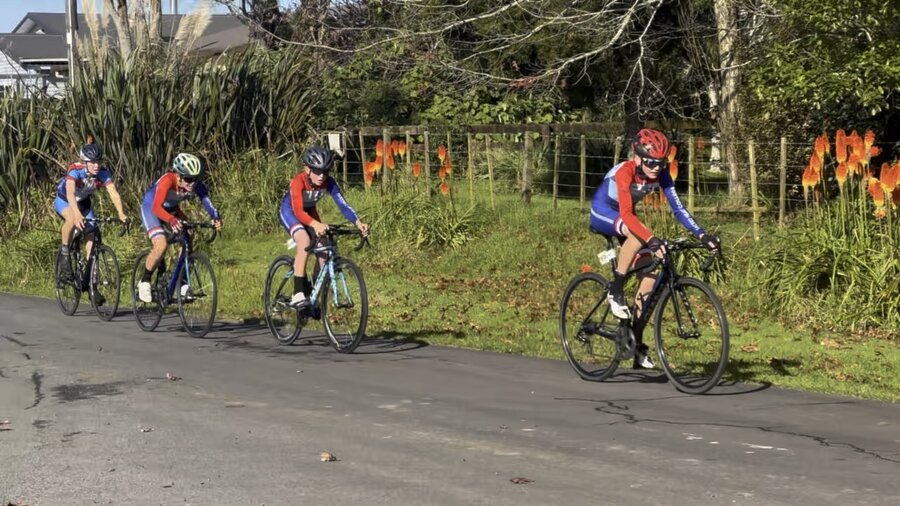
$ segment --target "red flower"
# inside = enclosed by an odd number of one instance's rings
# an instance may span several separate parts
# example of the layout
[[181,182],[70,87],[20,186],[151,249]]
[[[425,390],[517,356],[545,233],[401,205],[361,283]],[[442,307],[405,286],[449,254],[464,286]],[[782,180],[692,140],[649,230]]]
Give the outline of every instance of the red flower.
[[449,196],[450,192],[450,188],[447,182],[443,181],[440,186],[440,191],[443,195],[448,196]]
[[419,162],[415,162],[412,167],[412,172],[415,177],[419,177],[422,169],[421,165]]

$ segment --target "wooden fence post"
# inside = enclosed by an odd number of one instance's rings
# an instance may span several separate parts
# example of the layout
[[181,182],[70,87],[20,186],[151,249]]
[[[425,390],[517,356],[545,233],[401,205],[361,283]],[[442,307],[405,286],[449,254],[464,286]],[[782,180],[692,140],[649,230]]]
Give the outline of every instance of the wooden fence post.
[[617,136],[614,140],[614,155],[613,159],[614,161],[613,166],[618,165],[620,158],[621,149],[622,149],[620,137],[621,136]]
[[695,154],[694,149],[695,141],[693,135],[689,136],[688,157],[688,211],[693,213],[694,207],[694,160]]
[[584,209],[586,193],[586,139],[584,134],[581,134],[580,139],[580,185],[579,183],[580,191],[580,209]]
[[361,172],[363,173],[364,181],[364,188],[367,193],[369,190],[369,185],[365,183],[365,177],[366,167],[367,161],[364,148],[364,136],[362,130],[358,130],[359,141],[359,145],[361,165]]
[[525,136],[522,174],[521,197],[523,202],[530,205],[531,195],[530,175],[533,163],[532,154],[532,136],[527,130],[524,134]]
[[786,176],[787,154],[787,144],[785,136],[780,138],[780,166],[779,189],[779,227],[783,229],[785,225],[786,187]]
[[489,133],[485,135],[486,150],[487,166],[488,164],[489,181],[490,201],[492,210],[495,209],[494,181],[493,169],[491,155],[491,138]]
[[473,145],[473,134],[467,131],[466,135],[467,137],[467,148],[468,174],[469,186],[470,204],[474,204],[474,163],[473,158],[474,154]]
[[559,175],[560,153],[560,135],[557,133],[554,138],[554,153],[553,176],[553,187],[552,189],[553,207],[556,211],[558,204],[558,189]]
[[754,238],[757,242],[760,238],[760,213],[758,196],[757,171],[755,161],[755,151],[754,142],[752,139],[748,145],[748,150],[750,167],[751,185],[751,194],[753,210],[753,230]]
[[425,162],[425,181],[426,195],[431,198],[431,190],[430,175],[431,171],[430,162],[430,152],[429,133],[427,129],[423,132],[424,140]]
[[382,159],[382,189],[387,191],[390,177],[390,170],[388,166],[387,160],[390,153],[390,136],[386,127],[382,129],[383,152]]
[[344,188],[348,187],[348,166],[349,144],[349,140],[348,136],[346,132],[342,132],[342,139],[343,155],[342,160],[343,184]]

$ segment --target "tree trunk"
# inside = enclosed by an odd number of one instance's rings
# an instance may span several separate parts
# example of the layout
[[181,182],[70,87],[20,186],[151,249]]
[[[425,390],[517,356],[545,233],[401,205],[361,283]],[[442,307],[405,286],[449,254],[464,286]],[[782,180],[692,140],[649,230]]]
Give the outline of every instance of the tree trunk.
[[720,106],[717,117],[717,122],[722,139],[729,184],[729,193],[733,200],[740,201],[745,194],[745,183],[742,152],[739,145],[741,128],[740,121],[741,110],[738,92],[740,80],[740,58],[738,54],[738,8],[735,0],[714,0],[714,8],[716,20],[719,58],[719,94]]
[[162,0],[150,0],[149,33],[150,46],[160,45],[162,41],[161,30]]
[[116,0],[116,6],[113,5],[113,0],[104,0],[105,6],[109,12],[117,12],[113,18],[119,43],[119,51],[124,61],[127,60],[130,54],[132,49],[130,28],[129,25],[127,0]]

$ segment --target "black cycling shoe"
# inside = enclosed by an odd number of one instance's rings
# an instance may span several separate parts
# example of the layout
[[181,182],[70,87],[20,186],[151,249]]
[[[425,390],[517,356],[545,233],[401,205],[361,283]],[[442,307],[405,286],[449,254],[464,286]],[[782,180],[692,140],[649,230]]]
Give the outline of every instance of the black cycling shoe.
[[636,348],[633,363],[633,369],[653,369],[655,366],[649,358],[649,349],[647,345],[641,342]]

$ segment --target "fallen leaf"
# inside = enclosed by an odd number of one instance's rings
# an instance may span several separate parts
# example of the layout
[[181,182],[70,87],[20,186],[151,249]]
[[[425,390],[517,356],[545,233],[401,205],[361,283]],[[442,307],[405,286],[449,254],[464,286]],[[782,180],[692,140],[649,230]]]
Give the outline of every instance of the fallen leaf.
[[515,477],[510,479],[511,482],[515,484],[529,484],[534,482],[534,480],[528,478],[522,477]]
[[828,348],[837,349],[835,348],[840,348],[840,344],[836,341],[832,339],[824,339],[820,344],[825,347]]
[[747,344],[740,347],[741,351],[748,353],[759,352],[760,348],[757,344],[753,343],[749,344]]
[[182,378],[167,372],[166,375],[166,379],[170,380],[171,381],[177,381]]
[[145,433],[152,432],[153,430],[153,428],[149,427],[145,428],[140,428],[140,432]]
[[337,457],[331,453],[326,451],[323,451],[320,455],[320,460],[323,462],[332,462],[337,460]]

